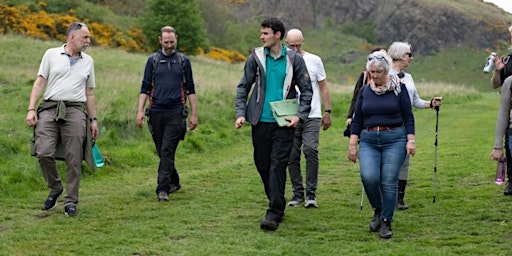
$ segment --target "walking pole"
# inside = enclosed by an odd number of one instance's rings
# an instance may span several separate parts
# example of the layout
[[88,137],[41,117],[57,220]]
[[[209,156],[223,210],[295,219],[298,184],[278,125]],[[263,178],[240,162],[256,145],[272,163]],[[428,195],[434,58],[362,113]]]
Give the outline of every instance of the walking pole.
[[362,190],[361,195],[360,206],[361,212],[363,208],[363,204],[364,192],[364,187],[362,184]]
[[434,158],[434,167],[433,186],[433,203],[437,202],[436,201],[436,183],[437,165],[437,155],[438,137],[438,130],[439,112],[439,106],[436,106],[435,108],[436,112],[436,116],[435,135],[435,140],[434,147],[435,145]]

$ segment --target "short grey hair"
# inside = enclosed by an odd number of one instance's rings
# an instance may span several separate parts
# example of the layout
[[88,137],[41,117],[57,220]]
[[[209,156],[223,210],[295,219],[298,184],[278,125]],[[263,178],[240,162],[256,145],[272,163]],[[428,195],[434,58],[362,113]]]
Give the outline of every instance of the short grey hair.
[[390,57],[394,60],[398,60],[402,59],[404,54],[411,52],[411,45],[407,42],[393,42],[388,49],[388,53]]
[[372,64],[376,64],[375,65],[378,69],[387,73],[389,72],[391,65],[392,61],[389,55],[386,53],[382,51],[378,51],[372,53],[368,55],[367,59],[366,68],[368,70],[370,70]]

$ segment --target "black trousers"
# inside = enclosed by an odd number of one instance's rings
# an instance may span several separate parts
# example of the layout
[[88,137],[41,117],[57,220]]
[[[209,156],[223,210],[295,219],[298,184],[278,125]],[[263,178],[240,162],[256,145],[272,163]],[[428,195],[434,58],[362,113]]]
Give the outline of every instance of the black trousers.
[[280,127],[275,123],[266,123],[260,122],[256,125],[252,126],[252,139],[254,150],[253,154],[255,165],[263,183],[266,195],[269,200],[269,207],[266,212],[266,218],[280,222],[283,220],[286,203],[284,195],[286,182],[286,170],[288,163],[291,150],[293,145],[294,135],[294,129],[285,127]]
[[186,125],[184,128],[184,119],[182,115],[182,110],[180,107],[179,109],[162,112],[158,112],[150,111],[148,125],[160,159],[158,170],[156,194],[158,194],[160,191],[169,192],[171,184],[176,185],[180,184],[180,178],[177,170],[175,166],[175,155],[178,145],[186,130]]

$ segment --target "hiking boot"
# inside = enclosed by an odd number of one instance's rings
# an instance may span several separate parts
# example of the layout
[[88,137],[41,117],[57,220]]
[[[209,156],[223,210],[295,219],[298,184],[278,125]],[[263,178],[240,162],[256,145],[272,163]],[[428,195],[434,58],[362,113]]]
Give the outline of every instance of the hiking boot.
[[318,208],[318,205],[316,201],[315,197],[309,197],[305,204],[305,208]]
[[389,220],[385,219],[381,222],[379,233],[379,237],[383,238],[384,239],[388,239],[392,237],[392,233],[391,224]]
[[512,183],[509,179],[507,183],[507,184],[504,190],[504,195],[512,195]]
[[64,209],[65,213],[65,215],[70,216],[68,217],[73,217],[77,215],[77,210],[76,205],[73,205],[69,204],[71,205],[66,205]]
[[404,202],[405,190],[407,182],[406,180],[399,180],[398,187],[398,196],[396,204],[396,208],[399,210],[405,210],[409,208]]
[[260,227],[262,230],[269,231],[273,231],[277,230],[278,226],[279,226],[279,222],[266,218],[260,223]]
[[295,195],[292,199],[293,200],[289,201],[288,206],[295,207],[297,207],[301,205],[304,201],[305,200],[301,197]]
[[381,222],[380,217],[381,211],[379,210],[375,210],[374,213],[374,215],[371,220],[369,224],[369,228],[371,232],[377,232],[379,229],[381,225]]
[[52,210],[56,205],[58,197],[63,193],[63,189],[60,190],[60,191],[53,195],[49,194],[45,202],[44,203],[42,210]]
[[171,184],[170,186],[169,193],[173,193],[177,191],[181,188],[181,185],[179,184]]
[[167,193],[163,191],[162,191],[158,193],[158,201],[169,201],[169,198]]

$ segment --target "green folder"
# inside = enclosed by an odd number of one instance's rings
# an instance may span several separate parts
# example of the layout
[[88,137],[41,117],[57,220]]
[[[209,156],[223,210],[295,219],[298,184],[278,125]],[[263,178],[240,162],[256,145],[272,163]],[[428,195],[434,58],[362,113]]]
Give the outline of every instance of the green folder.
[[285,118],[289,118],[297,115],[298,111],[298,104],[296,99],[284,99],[286,100],[278,101],[270,102],[270,103],[272,110],[273,115],[278,125],[282,127],[287,126],[290,122],[286,120],[285,119]]

